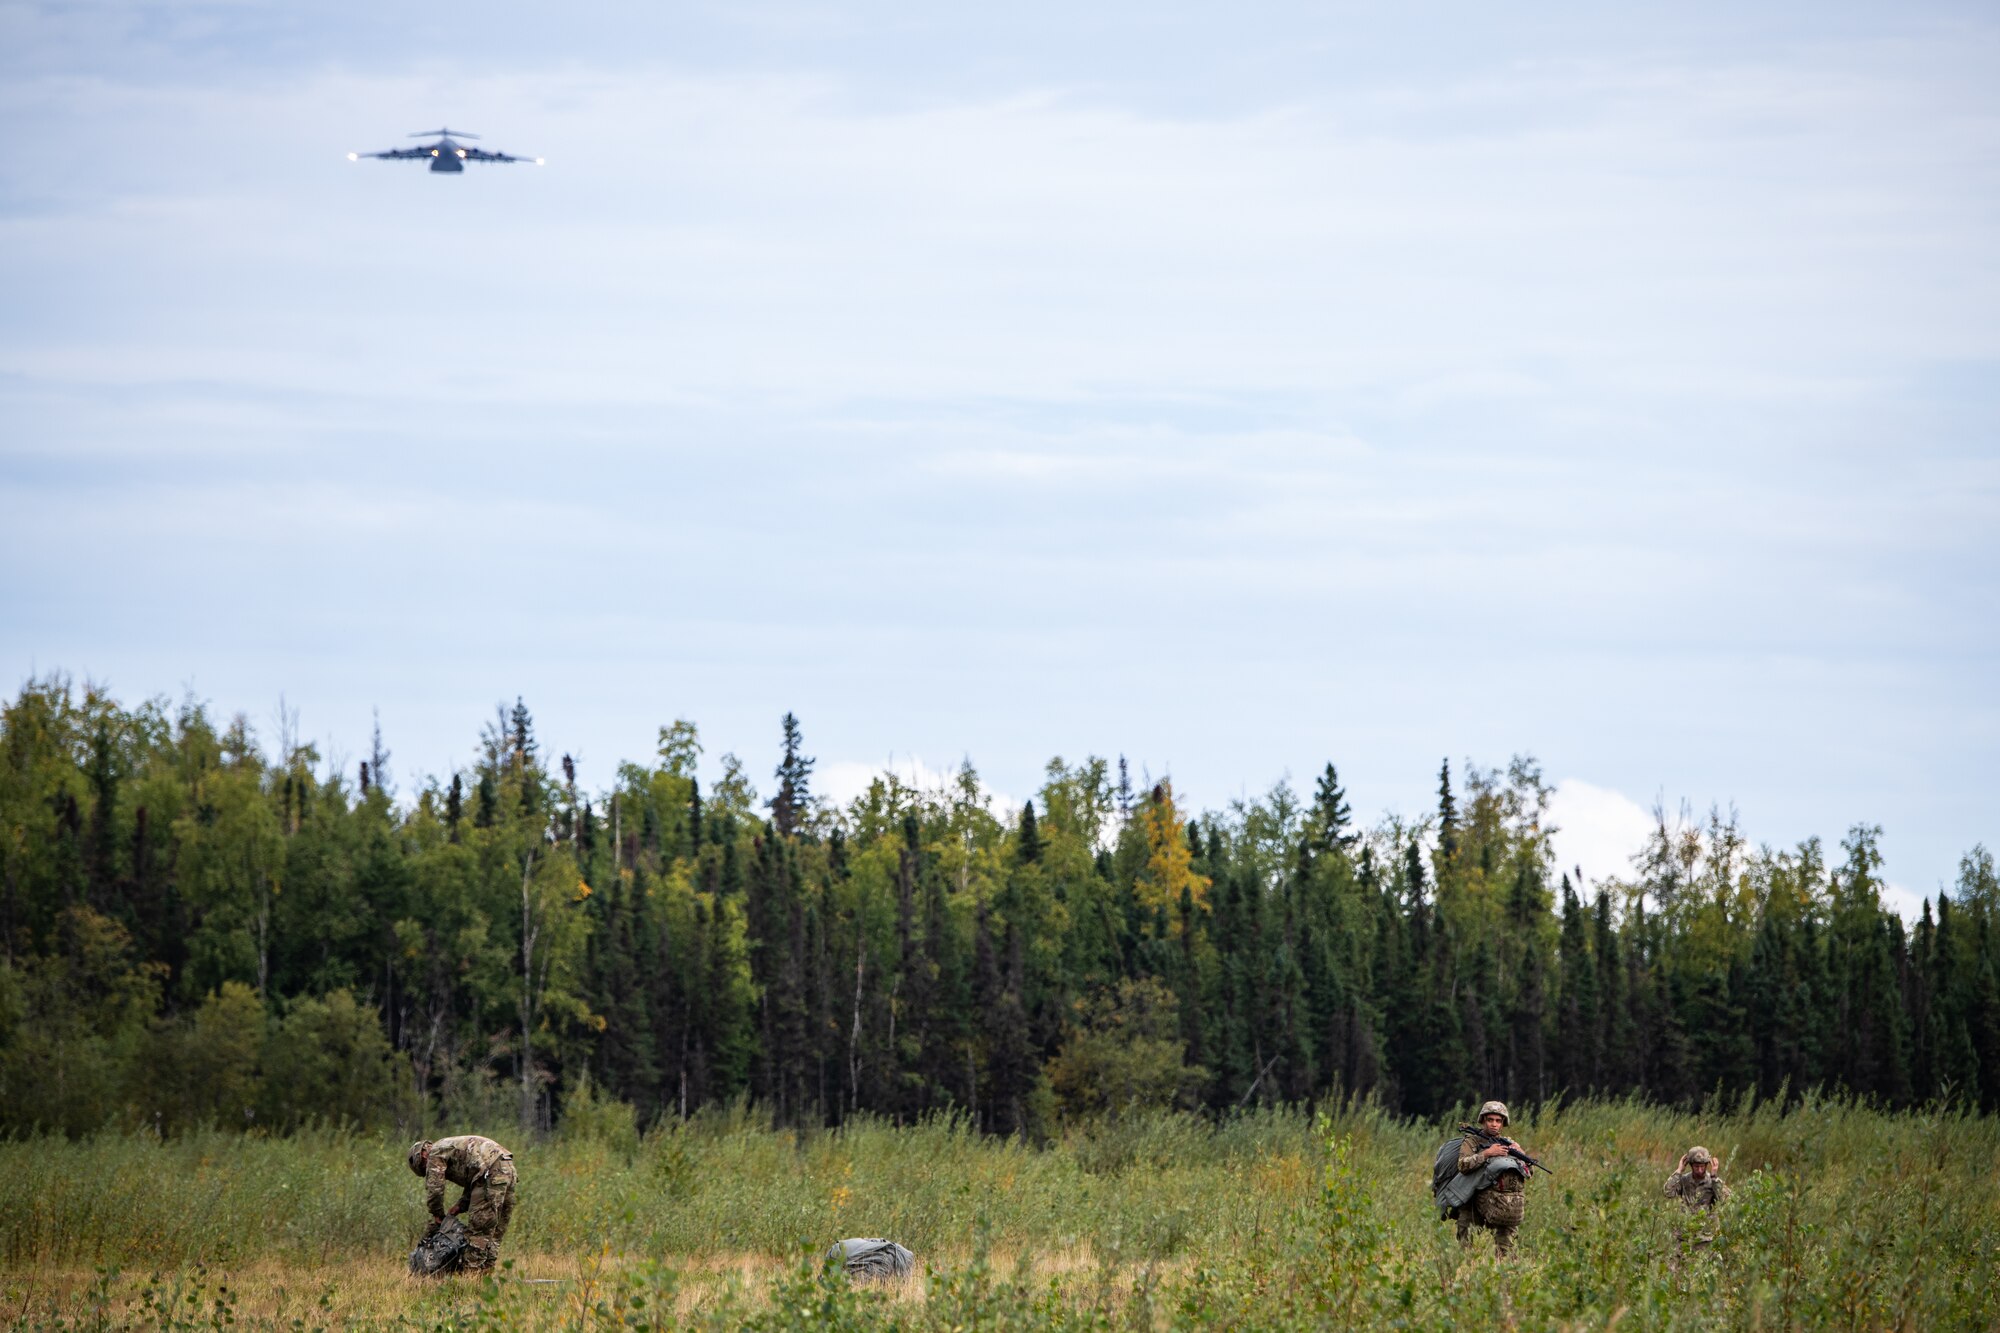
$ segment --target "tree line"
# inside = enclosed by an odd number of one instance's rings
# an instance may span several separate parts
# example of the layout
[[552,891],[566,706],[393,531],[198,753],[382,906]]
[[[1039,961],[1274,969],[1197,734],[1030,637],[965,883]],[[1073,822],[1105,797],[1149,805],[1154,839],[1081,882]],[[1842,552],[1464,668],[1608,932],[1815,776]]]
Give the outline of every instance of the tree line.
[[800,725],[785,716],[768,799],[732,755],[704,788],[699,730],[684,720],[659,729],[655,757],[588,789],[567,754],[551,759],[523,702],[495,711],[469,767],[397,792],[381,735],[352,774],[333,771],[283,710],[270,742],[194,700],[126,706],[55,675],[28,682],[0,719],[0,1132],[220,1124],[279,1131],[315,1118],[375,1125],[449,1120],[545,1129],[569,1109],[628,1102],[644,1120],[747,1099],[785,1125],[958,1113],[992,1134],[1044,1135],[1068,1118],[1171,1105],[1210,1112],[1351,1093],[1424,1117],[1488,1096],[1533,1104],[1560,1095],[1632,1095],[1667,1103],[1836,1088],[1895,1108],[1935,1100],[2000,1110],[2000,1001],[1994,933],[2000,881],[1983,846],[1910,927],[1881,901],[1879,827],[1855,826],[1833,854],[1816,838],[1787,849],[1748,846],[1731,815],[1659,824],[1629,875],[1590,885],[1553,863],[1548,788],[1536,764],[1441,766],[1434,810],[1362,829],[1331,762],[1302,793],[1285,784],[1216,812],[1185,812],[1168,781],[1132,783],[1124,761],[1052,759],[1032,800],[1001,813],[969,764],[934,791],[883,774],[844,808],[817,798]]

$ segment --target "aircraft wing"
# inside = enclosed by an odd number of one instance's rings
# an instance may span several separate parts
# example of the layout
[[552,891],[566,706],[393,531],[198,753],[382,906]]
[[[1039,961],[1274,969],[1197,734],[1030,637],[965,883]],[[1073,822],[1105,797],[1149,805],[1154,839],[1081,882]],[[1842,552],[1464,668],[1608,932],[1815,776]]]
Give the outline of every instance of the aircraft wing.
[[430,148],[409,147],[370,153],[350,154],[350,158],[406,159],[427,158],[433,155]]
[[466,147],[463,152],[465,159],[471,161],[514,163],[515,162],[532,162],[539,165],[540,159],[526,158],[482,149],[475,147]]

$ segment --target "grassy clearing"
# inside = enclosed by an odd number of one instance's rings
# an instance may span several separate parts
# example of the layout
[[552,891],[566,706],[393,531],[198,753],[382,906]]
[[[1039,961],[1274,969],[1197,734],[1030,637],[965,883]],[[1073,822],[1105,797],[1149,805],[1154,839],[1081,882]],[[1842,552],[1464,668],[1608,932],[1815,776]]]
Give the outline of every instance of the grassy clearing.
[[[440,1327],[1323,1327],[1332,1324],[1536,1328],[2000,1328],[2000,1209],[1994,1197],[2000,1126],[1993,1118],[1881,1114],[1840,1102],[1682,1114],[1618,1102],[1553,1107],[1514,1128],[1560,1175],[1534,1182],[1518,1260],[1494,1263],[1484,1241],[1468,1255],[1429,1208],[1427,1168],[1443,1132],[1356,1107],[1314,1121],[1298,1113],[1260,1113],[1220,1125],[1168,1116],[1077,1132],[1045,1150],[982,1139],[947,1121],[904,1130],[871,1123],[804,1137],[773,1131],[742,1114],[710,1116],[627,1142],[574,1141],[517,1147],[522,1182],[505,1281],[420,1284],[402,1276],[401,1261],[422,1223],[419,1185],[401,1164],[405,1145],[319,1132],[278,1140],[200,1134],[164,1143],[142,1135],[0,1144],[0,1308],[13,1327],[216,1327],[215,1321],[309,1329],[401,1322]],[[891,1235],[926,1261],[919,1279],[881,1291],[821,1282],[809,1257],[840,1235]],[[1660,1198],[1660,1184],[1681,1150],[1698,1141],[1719,1154],[1737,1197],[1718,1218],[1690,1218]]]

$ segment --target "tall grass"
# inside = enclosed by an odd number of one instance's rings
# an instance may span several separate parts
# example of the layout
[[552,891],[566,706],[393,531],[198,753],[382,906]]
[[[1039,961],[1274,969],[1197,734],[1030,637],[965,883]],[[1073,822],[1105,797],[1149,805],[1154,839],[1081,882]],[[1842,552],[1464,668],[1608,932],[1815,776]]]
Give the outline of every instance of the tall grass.
[[[869,1121],[814,1135],[775,1131],[741,1108],[652,1131],[516,1145],[521,1196],[506,1250],[522,1273],[570,1278],[560,1289],[505,1282],[422,1285],[394,1276],[422,1221],[419,1184],[402,1163],[406,1144],[313,1130],[280,1140],[200,1133],[165,1142],[141,1134],[0,1144],[0,1264],[13,1321],[27,1326],[95,1311],[107,1327],[142,1316],[143,1274],[247,1274],[251,1286],[320,1291],[318,1308],[353,1322],[412,1320],[427,1326],[604,1325],[660,1319],[698,1327],[1403,1327],[2000,1328],[2000,1121],[1945,1113],[1887,1115],[1849,1102],[1809,1100],[1789,1113],[1752,1103],[1687,1114],[1615,1101],[1551,1105],[1513,1130],[1559,1173],[1534,1182],[1517,1259],[1496,1264],[1485,1241],[1464,1253],[1429,1204],[1429,1165],[1444,1128],[1398,1121],[1365,1104],[1324,1113],[1260,1112],[1217,1124],[1169,1115],[1078,1129],[1046,1149],[980,1138],[949,1118],[901,1129]],[[826,1284],[800,1259],[844,1235],[890,1235],[926,1260],[925,1281],[875,1293]],[[1718,1216],[1690,1216],[1660,1196],[1661,1181],[1683,1149],[1698,1141],[1715,1151],[1737,1196]],[[241,1321],[273,1320],[293,1307],[258,1298]]]

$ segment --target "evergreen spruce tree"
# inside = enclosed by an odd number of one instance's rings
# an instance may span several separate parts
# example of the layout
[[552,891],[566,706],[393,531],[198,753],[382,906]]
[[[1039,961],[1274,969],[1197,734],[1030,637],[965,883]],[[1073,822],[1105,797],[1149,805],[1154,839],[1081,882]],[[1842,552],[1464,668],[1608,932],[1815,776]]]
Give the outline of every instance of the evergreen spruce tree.
[[787,711],[782,720],[783,754],[775,773],[779,788],[768,804],[776,832],[781,837],[791,837],[797,832],[810,807],[809,779],[815,761],[803,754],[801,729],[795,716]]
[[1404,856],[1405,910],[1407,915],[1412,965],[1420,965],[1429,957],[1434,928],[1427,890],[1424,857],[1420,841],[1413,836],[1406,845]]
[[1007,1137],[1027,1130],[1027,1101],[1033,1085],[1034,1069],[1026,1012],[1022,1000],[1022,948],[1019,928],[1011,919],[1003,924],[1000,939],[996,940],[987,909],[983,904],[976,913],[974,944],[974,1007],[985,1072],[984,1096],[978,1099],[981,1126],[989,1132]]
[[1179,904],[1177,940],[1179,950],[1176,984],[1182,1040],[1188,1065],[1205,1067],[1206,1057],[1205,1019],[1202,1007],[1203,981],[1199,959],[1200,924],[1196,914],[1191,886],[1183,884]]
[[1749,992],[1745,962],[1733,954],[1718,968],[1710,966],[1697,970],[1683,966],[1673,969],[1681,1026],[1687,1037],[1690,1093],[1705,1093],[1719,1088],[1730,1093],[1758,1085],[1757,1062],[1748,1018]]
[[1252,1054],[1256,1007],[1250,924],[1239,876],[1234,866],[1226,863],[1218,840],[1211,840],[1208,856],[1208,872],[1214,880],[1211,938],[1217,959],[1209,1007],[1214,1016],[1212,1023],[1214,1079],[1211,1084],[1211,1106],[1219,1111],[1238,1104],[1250,1086],[1261,1062]]
[[1238,887],[1243,911],[1242,959],[1251,1061],[1243,1086],[1242,1100],[1262,1104],[1280,1101],[1283,1075],[1276,1072],[1297,1044],[1286,1040],[1289,1017],[1288,984],[1295,962],[1282,927],[1283,909],[1255,875],[1254,867],[1246,865]]
[[1734,1094],[1757,1087],[1755,1055],[1746,1020],[1749,1001],[1748,962],[1739,955],[1731,955],[1726,976],[1723,1010],[1727,1026],[1718,1036],[1711,1039],[1708,1053],[1712,1063],[1711,1086],[1718,1086]]
[[1806,1059],[1807,1028],[1814,1016],[1801,956],[1802,945],[1796,921],[1784,905],[1771,902],[1763,910],[1754,936],[1747,988],[1746,1014],[1760,1096],[1774,1099],[1784,1087],[1793,1098],[1805,1092],[1811,1079]]
[[1457,1010],[1449,988],[1454,966],[1446,938],[1439,928],[1425,890],[1425,859],[1420,841],[1412,837],[1405,849],[1406,906],[1409,938],[1410,981],[1399,1009],[1411,1020],[1407,1035],[1397,1043],[1406,1109],[1421,1115],[1436,1115],[1457,1102],[1463,1094],[1458,1083],[1465,1061]]
[[1438,856],[1441,863],[1448,863],[1456,858],[1458,846],[1458,816],[1449,778],[1449,759],[1441,763],[1439,782],[1439,802],[1438,813],[1439,841]]
[[1830,976],[1836,998],[1835,1075],[1851,1092],[1877,1095],[1895,1106],[1908,1100],[1908,1054],[1901,999],[1899,959],[1879,899],[1879,827],[1856,826],[1843,843],[1848,858],[1834,878],[1833,916],[1828,937]]
[[[707,1012],[706,1037],[702,1046],[708,1090],[703,1103],[723,1103],[748,1088],[750,1066],[756,1050],[757,1013],[751,990],[744,982],[747,975],[747,955],[741,944],[741,919],[738,905],[744,900],[740,887],[734,897],[721,900],[711,916],[704,982],[709,990],[703,1001]],[[724,862],[724,882],[728,880],[729,861]]]
[[1900,1108],[1911,1104],[1910,1047],[1907,1013],[1903,1002],[1908,965],[1906,936],[1901,918],[1887,911],[1879,919],[1876,933],[1873,996],[1882,1013],[1875,1081],[1877,1091],[1888,1105]]
[[1834,1078],[1835,1038],[1829,1029],[1836,1011],[1835,985],[1829,969],[1829,954],[1822,926],[1812,915],[1803,916],[1798,922],[1797,958],[1799,981],[1797,994],[1803,1011],[1798,1022],[1799,1039],[1797,1047],[1801,1073],[1800,1091],[1821,1086]]
[[1566,873],[1561,880],[1562,910],[1558,960],[1560,973],[1556,1029],[1555,1075],[1557,1086],[1573,1098],[1594,1089],[1602,1061],[1597,1003],[1597,962],[1589,947],[1590,935],[1583,908]]
[[1279,1058],[1273,1073],[1280,1100],[1295,1102],[1306,1100],[1316,1090],[1313,1051],[1320,1029],[1314,1018],[1313,993],[1305,965],[1312,941],[1301,911],[1301,888],[1295,875],[1283,888],[1277,924],[1279,944],[1273,978],[1278,1017],[1276,1039]]
[[1547,963],[1538,929],[1545,914],[1538,862],[1524,856],[1518,859],[1507,902],[1506,940],[1514,984],[1507,1005],[1504,1082],[1510,1096],[1539,1103],[1547,1094],[1545,1027],[1547,1016]]
[[1642,899],[1635,903],[1631,945],[1626,956],[1634,965],[1630,990],[1633,1019],[1642,1061],[1642,1087],[1649,1096],[1674,1105],[1690,1105],[1698,1096],[1686,1030],[1681,1016],[1686,1004],[1681,976],[1663,966],[1666,920],[1659,915],[1647,916]]
[[807,1005],[805,993],[805,913],[792,843],[777,836],[774,825],[766,825],[765,836],[758,839],[746,884],[745,904],[751,981],[760,997],[758,1055],[753,1092],[770,1105],[781,1124],[803,1125],[807,1114]]
[[519,810],[525,815],[538,814],[542,807],[540,771],[536,762],[538,747],[533,731],[532,716],[519,696],[508,718],[509,760],[510,771],[520,780]]
[[1458,1087],[1478,1089],[1477,1100],[1494,1097],[1504,1100],[1512,1091],[1505,1086],[1505,1025],[1500,1009],[1495,958],[1490,942],[1482,935],[1473,947],[1468,975],[1459,989],[1462,998],[1461,1025],[1466,1074],[1456,1082]]
[[1408,1070],[1407,1049],[1415,1039],[1416,1020],[1422,1012],[1409,951],[1408,923],[1401,909],[1407,895],[1402,862],[1393,862],[1386,877],[1374,864],[1371,848],[1365,848],[1358,878],[1375,925],[1367,1002],[1372,1013],[1379,1016],[1381,1063],[1379,1096],[1385,1106],[1407,1114],[1410,1108],[1404,1078]]
[[1005,991],[998,947],[994,942],[988,905],[980,902],[975,909],[972,948],[972,1009],[980,1067],[985,1071],[974,1097],[972,1110],[974,1121],[982,1131],[992,1133],[995,1129],[994,1104],[998,1100],[994,1084],[992,1054],[995,1043],[995,1015]]
[[1024,803],[1015,846],[1017,860],[1025,864],[1034,864],[1040,862],[1042,855],[1042,843],[1037,824],[1033,800]]
[[92,736],[87,774],[91,795],[91,806],[86,898],[92,906],[129,927],[134,923],[130,903],[120,894],[116,863],[116,828],[119,775],[109,723],[100,721]]
[[1958,914],[1948,896],[1940,894],[1937,905],[1937,925],[1932,945],[1927,985],[1930,1001],[1928,1017],[1932,1035],[1929,1044],[1932,1066],[1932,1082],[1922,1095],[1949,1097],[1952,1101],[1977,1106],[1980,1093],[1980,1060],[1971,1034],[1976,1021],[1974,988],[1967,978],[1959,935]]
[[636,875],[631,893],[627,893],[621,876],[613,873],[601,898],[604,903],[595,962],[595,985],[590,1007],[605,1020],[598,1046],[596,1069],[602,1086],[621,1099],[635,1102],[650,1098],[658,1079],[653,1046],[654,1026],[648,1010],[648,990],[642,983],[639,948],[645,928],[644,884]]
[[839,1068],[834,1058],[840,1035],[835,1009],[832,945],[840,914],[834,890],[842,850],[830,840],[825,860],[814,859],[811,870],[803,860],[797,871],[808,890],[803,894],[804,1054],[806,1065],[805,1101],[821,1123],[838,1123],[845,1096]]
[[698,780],[689,777],[687,844],[682,854],[691,859],[698,857],[706,841],[700,787]]
[[1315,855],[1325,855],[1335,848],[1352,849],[1359,840],[1359,836],[1347,830],[1351,820],[1351,810],[1332,763],[1328,763],[1318,781],[1314,802],[1308,821],[1307,845]]
[[1639,1086],[1633,1059],[1632,1008],[1626,990],[1628,970],[1618,943],[1618,930],[1612,921],[1612,898],[1600,888],[1590,908],[1590,953],[1598,966],[1598,1032],[1591,1049],[1597,1060],[1590,1074],[1590,1086],[1611,1095],[1627,1095]]
[[375,786],[387,797],[394,796],[393,782],[389,771],[390,751],[385,746],[380,723],[379,710],[375,710],[373,723],[369,766]]
[[975,1072],[970,1062],[970,970],[952,927],[945,880],[933,865],[921,878],[924,956],[931,972],[930,1011],[924,1024],[920,1068],[934,1105],[941,1108],[955,1105],[969,1109],[973,1106]]
[[1967,1015],[1967,1024],[1977,1063],[1980,1108],[1989,1114],[2000,1110],[2000,967],[1996,967],[1990,912],[1981,912],[1977,918],[1976,936],[1978,947]]
[[913,813],[904,815],[903,844],[898,853],[897,890],[897,924],[899,968],[895,986],[900,1002],[893,1007],[890,1032],[898,1086],[903,1090],[894,1107],[899,1122],[916,1120],[933,1107],[934,1089],[928,1078],[927,1054],[936,1046],[929,1029],[936,1015],[937,969],[928,950],[928,935],[923,925],[920,881],[926,879],[919,821]]
[[634,870],[633,959],[650,1029],[648,1039],[654,1063],[651,1095],[643,1103],[663,1114],[686,1115],[688,1064],[694,1038],[689,981],[698,979],[701,962],[701,931],[695,920],[706,913],[698,896],[689,893],[684,899],[668,884],[653,885],[654,862],[646,858]]
[[1942,1026],[1934,995],[1934,981],[1937,969],[1935,929],[1930,900],[1923,900],[1915,938],[1911,946],[1911,965],[1904,979],[1904,1003],[1909,1025],[1911,1062],[1910,1076],[1912,1096],[1917,1102],[1928,1102],[1936,1096],[1939,1079],[1936,1057]]

